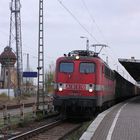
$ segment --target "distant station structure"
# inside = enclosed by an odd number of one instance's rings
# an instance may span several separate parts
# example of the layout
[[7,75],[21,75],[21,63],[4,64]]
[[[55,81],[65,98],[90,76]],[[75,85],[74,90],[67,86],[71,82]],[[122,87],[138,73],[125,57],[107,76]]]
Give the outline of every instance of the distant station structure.
[[133,57],[130,58],[132,59],[124,59],[120,58],[118,59],[120,63],[121,63],[131,76],[135,79],[138,84],[140,83],[140,60],[136,59]]
[[15,88],[17,85],[17,77],[15,65],[16,61],[16,56],[15,54],[9,46],[8,46],[6,47],[5,47],[3,52],[0,55],[1,71],[0,84],[0,88],[8,89],[9,88]]

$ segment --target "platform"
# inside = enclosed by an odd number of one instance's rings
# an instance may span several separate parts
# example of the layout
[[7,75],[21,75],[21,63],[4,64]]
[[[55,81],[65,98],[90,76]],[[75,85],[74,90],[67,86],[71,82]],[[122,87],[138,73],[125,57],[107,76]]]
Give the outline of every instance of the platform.
[[97,116],[97,117],[88,128],[81,137],[80,140],[140,140],[140,97],[135,97],[133,98],[128,100],[122,103],[120,103],[103,112]]

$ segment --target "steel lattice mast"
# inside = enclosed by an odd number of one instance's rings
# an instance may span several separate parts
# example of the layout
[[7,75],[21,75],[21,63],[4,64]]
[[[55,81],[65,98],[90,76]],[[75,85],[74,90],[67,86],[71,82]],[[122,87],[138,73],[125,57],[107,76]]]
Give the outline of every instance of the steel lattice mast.
[[22,77],[23,68],[22,61],[22,46],[21,29],[21,22],[20,11],[21,7],[20,0],[11,0],[10,7],[11,12],[10,21],[10,30],[9,43],[9,47],[14,48],[16,48],[17,65],[17,95],[20,96],[21,94]]
[[44,103],[45,105],[44,100],[45,100],[44,91],[44,28],[43,13],[43,0],[39,0],[39,33],[38,40],[39,38],[38,43],[38,69],[37,67],[38,71],[38,84],[37,99],[37,109],[39,109],[40,102],[43,102],[43,111],[44,109]]

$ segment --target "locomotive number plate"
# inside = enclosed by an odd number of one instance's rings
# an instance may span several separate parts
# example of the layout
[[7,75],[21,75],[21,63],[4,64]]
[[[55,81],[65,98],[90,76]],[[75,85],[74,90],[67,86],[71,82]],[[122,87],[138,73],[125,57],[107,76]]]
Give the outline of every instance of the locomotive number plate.
[[84,84],[66,84],[65,89],[70,90],[85,90],[86,89],[86,85]]

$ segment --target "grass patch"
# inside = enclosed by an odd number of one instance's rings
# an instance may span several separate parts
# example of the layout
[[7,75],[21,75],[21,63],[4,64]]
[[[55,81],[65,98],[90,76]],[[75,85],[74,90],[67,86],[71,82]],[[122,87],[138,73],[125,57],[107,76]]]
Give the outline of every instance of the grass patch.
[[3,92],[3,93],[0,94],[0,98],[8,98],[7,94]]
[[9,99],[6,93],[5,94],[4,92],[0,94],[0,102],[4,102],[8,100]]
[[[29,122],[34,121],[34,118],[32,117],[32,113],[26,113],[24,119],[22,120],[20,120],[20,116],[19,115],[11,116],[9,123],[6,125],[8,125],[12,128],[23,127],[27,125],[28,125]],[[4,125],[4,121],[2,117],[0,120],[0,129],[4,128],[5,126]]]

